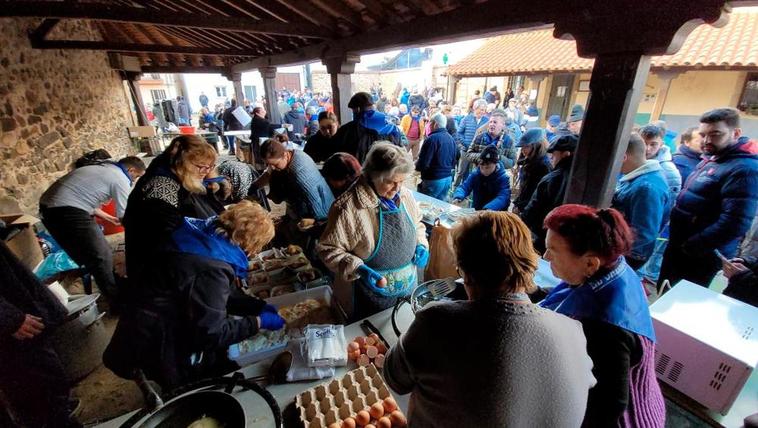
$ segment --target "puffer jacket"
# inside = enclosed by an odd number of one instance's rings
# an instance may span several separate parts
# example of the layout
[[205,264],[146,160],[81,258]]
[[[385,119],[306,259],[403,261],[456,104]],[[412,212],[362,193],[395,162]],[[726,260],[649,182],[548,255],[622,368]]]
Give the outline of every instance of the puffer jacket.
[[682,187],[682,178],[680,172],[672,160],[671,150],[666,146],[662,146],[654,158],[656,160],[658,160],[662,168],[664,177],[671,193],[674,198],[678,195]]
[[758,205],[758,156],[755,142],[740,138],[739,142],[702,161],[688,179],[677,199],[671,215],[670,245],[684,245],[684,249],[693,254],[700,254],[717,249],[726,257],[733,257],[736,253],[739,240],[746,234],[755,216]]
[[461,119],[456,136],[456,141],[462,148],[464,150],[468,149],[475,137],[478,129],[489,121],[488,117],[482,116],[478,121],[473,113],[471,113]]
[[620,210],[635,233],[635,238],[630,255],[632,259],[644,262],[652,255],[657,238],[663,227],[667,223],[671,206],[671,197],[659,162],[652,160],[647,160],[642,166],[626,174],[619,180],[613,200],[613,207]]
[[702,154],[695,151],[684,145],[680,145],[679,149],[672,156],[672,160],[679,171],[681,176],[683,186],[689,176],[695,169],[702,159]]
[[455,191],[452,198],[462,200],[473,192],[473,208],[477,210],[491,210],[496,211],[507,210],[510,204],[510,198],[511,192],[509,179],[502,167],[500,165],[497,170],[488,176],[485,176],[477,169],[471,173],[468,177]]

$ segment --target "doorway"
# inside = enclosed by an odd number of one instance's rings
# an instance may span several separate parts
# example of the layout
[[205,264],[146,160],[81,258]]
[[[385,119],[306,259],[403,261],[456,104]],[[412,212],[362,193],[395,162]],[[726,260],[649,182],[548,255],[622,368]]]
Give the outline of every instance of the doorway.
[[562,123],[568,115],[569,104],[574,83],[575,75],[571,74],[560,74],[558,75],[554,75],[545,117],[549,117],[556,114],[560,116]]

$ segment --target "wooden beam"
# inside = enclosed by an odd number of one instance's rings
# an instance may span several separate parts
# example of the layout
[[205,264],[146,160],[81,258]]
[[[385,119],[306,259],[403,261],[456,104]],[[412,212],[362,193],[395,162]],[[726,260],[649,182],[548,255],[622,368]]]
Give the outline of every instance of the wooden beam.
[[221,74],[228,71],[228,67],[218,66],[202,66],[198,67],[190,66],[142,66],[141,68],[143,73],[164,73],[168,74],[177,73],[216,73]]
[[58,19],[45,19],[36,29],[32,31],[29,35],[30,39],[39,40],[44,40],[49,33],[55,26],[60,20]]
[[102,50],[118,52],[171,53],[205,55],[256,57],[259,55],[257,51],[247,50],[221,49],[210,47],[171,46],[165,45],[126,43],[94,42],[95,41],[74,41],[46,40],[42,41],[32,42],[32,47],[38,49],[68,49],[91,50]]
[[128,8],[96,3],[81,3],[50,1],[8,1],[3,3],[0,9],[0,17],[39,17],[65,19],[85,19],[175,26],[184,27],[219,29],[227,31],[237,31],[253,33],[262,33],[286,35],[294,35],[311,38],[328,38],[332,36],[331,32],[312,24],[298,22],[297,25],[285,26],[278,22],[264,22],[247,18],[231,17],[182,13],[160,14],[153,11],[137,8]]

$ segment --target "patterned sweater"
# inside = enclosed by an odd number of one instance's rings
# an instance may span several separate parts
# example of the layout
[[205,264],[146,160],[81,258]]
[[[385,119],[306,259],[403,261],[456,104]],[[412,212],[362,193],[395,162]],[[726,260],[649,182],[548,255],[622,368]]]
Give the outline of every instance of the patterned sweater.
[[320,173],[312,159],[306,154],[300,150],[294,150],[292,160],[286,170],[273,172],[270,184],[269,198],[276,203],[287,202],[289,215],[294,219],[310,218],[321,220],[325,219],[334,200],[333,193]]

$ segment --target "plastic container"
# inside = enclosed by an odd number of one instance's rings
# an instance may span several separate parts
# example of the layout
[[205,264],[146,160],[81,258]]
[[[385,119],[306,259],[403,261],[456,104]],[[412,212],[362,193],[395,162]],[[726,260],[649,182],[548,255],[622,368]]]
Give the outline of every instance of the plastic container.
[[[316,288],[282,295],[266,299],[266,302],[277,307],[294,305],[300,302],[310,299],[314,299],[324,303],[329,306],[337,324],[344,324],[347,318],[344,312],[337,302],[333,297],[331,288],[326,286]],[[228,349],[228,357],[242,367],[275,356],[286,348],[287,342],[283,344],[253,352],[246,353],[242,354],[238,344],[231,345]],[[302,332],[297,329],[287,333],[291,336],[301,336]]]
[[180,134],[188,135],[192,135],[196,133],[196,129],[192,126],[180,126],[178,127]]

